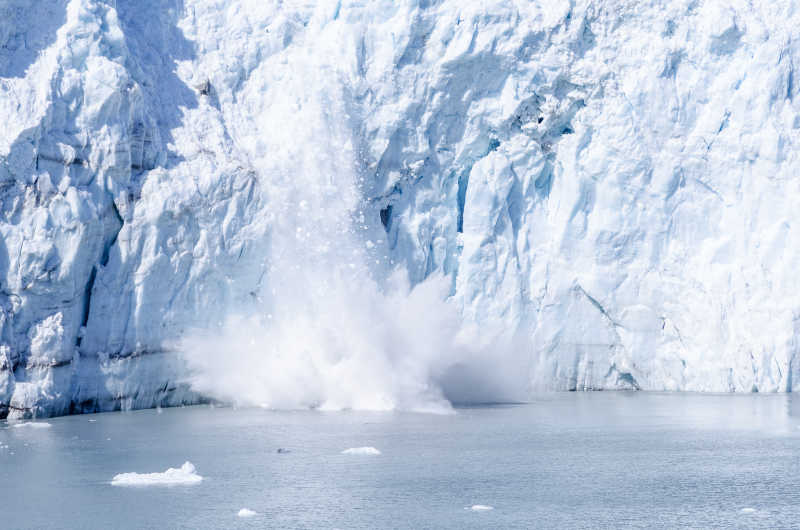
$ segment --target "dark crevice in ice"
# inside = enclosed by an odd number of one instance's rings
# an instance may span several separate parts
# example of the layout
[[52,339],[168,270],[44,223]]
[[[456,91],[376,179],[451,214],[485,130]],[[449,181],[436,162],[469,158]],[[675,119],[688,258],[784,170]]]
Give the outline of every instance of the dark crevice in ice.
[[392,212],[393,206],[390,204],[380,210],[380,216],[381,222],[384,228],[387,233],[391,230]]
[[616,363],[611,365],[605,379],[608,380],[616,373],[616,381],[615,383],[618,388],[637,390],[641,390],[641,388],[634,376],[629,372],[623,372],[618,370]]
[[[110,256],[110,250],[116,242],[124,222],[116,205],[112,199],[110,206],[113,226],[110,232],[109,237],[104,243],[100,258],[98,263],[100,267],[105,267],[108,263]],[[98,271],[98,265],[94,265],[91,270],[84,290],[83,305],[81,324],[75,343],[77,348],[81,346],[83,335],[83,330],[87,325],[90,318],[92,293],[97,275]]]
[[468,183],[469,181],[469,171],[465,171],[460,174],[458,178],[457,201],[457,233],[463,233],[463,220],[465,203]]
[[619,325],[609,314],[604,307],[600,302],[590,295],[578,284],[576,288],[580,293],[584,295],[591,304],[598,309],[603,316],[615,327]]
[[490,138],[486,151],[479,156],[472,164],[459,174],[457,184],[457,233],[463,233],[463,222],[465,205],[470,174],[475,163],[489,155],[490,153],[495,151],[500,147],[501,143],[497,138]]
[[[89,275],[89,277],[84,290],[83,307],[83,311],[81,323],[81,330],[87,325],[90,313],[91,301],[91,296],[97,272],[97,267],[93,266]],[[76,346],[80,348],[83,336],[81,331],[79,331],[76,341]]]

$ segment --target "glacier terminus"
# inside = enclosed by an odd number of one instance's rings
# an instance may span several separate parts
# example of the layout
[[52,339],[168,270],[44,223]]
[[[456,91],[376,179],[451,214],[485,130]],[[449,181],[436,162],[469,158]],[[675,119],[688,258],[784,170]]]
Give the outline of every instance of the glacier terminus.
[[377,1],[225,0],[3,0],[0,4],[0,365],[0,417],[18,418],[185,404],[211,399],[282,408],[447,410],[451,402],[522,400],[536,391],[622,389],[728,392],[792,392],[800,383],[800,3],[733,0]]

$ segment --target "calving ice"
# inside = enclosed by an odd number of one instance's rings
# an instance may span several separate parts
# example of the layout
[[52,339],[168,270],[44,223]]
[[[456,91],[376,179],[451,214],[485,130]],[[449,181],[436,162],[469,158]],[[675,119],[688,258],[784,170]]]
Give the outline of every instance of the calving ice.
[[800,386],[798,246],[794,196],[800,191],[800,7],[795,3],[661,1],[631,2],[423,1],[333,2],[187,1],[5,0],[0,8],[0,167],[0,414],[21,417],[192,403],[204,397],[279,408],[448,410],[451,402],[522,400],[538,389],[620,389],[724,391],[790,391]]

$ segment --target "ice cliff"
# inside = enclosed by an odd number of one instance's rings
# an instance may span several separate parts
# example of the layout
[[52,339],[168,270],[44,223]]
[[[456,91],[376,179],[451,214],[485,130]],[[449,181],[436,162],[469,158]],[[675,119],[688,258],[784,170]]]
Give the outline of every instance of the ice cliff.
[[[315,335],[315,302],[293,303],[289,291],[337,292],[327,313],[342,312],[330,327],[353,326],[346,341],[381,322],[404,318],[404,326],[383,330],[355,361],[371,364],[370,352],[431,327],[402,345],[428,352],[413,366],[396,351],[370,373],[387,372],[386,380],[348,371],[382,397],[382,407],[401,406],[459,371],[426,368],[448,346],[433,328],[452,325],[452,318],[423,314],[438,292],[358,298],[363,315],[348,317],[350,291],[362,280],[381,290],[403,272],[413,288],[438,278],[459,318],[480,328],[511,330],[527,390],[637,389],[720,391],[790,391],[800,387],[800,135],[800,3],[733,0],[478,1],[46,0],[0,0],[0,415],[16,417],[185,403],[214,392],[215,371],[230,379],[230,352],[220,340],[203,362],[199,388],[187,381],[179,341],[198,330],[235,336],[232,314],[283,321],[281,345],[305,334],[317,337],[308,347],[327,348],[330,334]],[[345,381],[321,375],[318,357],[283,371],[286,363],[269,363],[263,385],[285,384],[282,404],[370,407],[370,402],[328,396]],[[322,381],[331,388],[300,402],[285,397],[294,388]],[[347,344],[324,367],[347,370]],[[270,331],[250,346],[257,352],[276,335]],[[414,381],[396,381],[408,369]]]

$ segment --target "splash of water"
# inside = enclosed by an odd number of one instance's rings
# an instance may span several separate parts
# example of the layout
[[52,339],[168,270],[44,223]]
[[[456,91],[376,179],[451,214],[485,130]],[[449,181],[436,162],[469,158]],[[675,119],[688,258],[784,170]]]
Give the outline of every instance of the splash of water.
[[521,385],[510,384],[514,376],[508,368],[508,348],[479,338],[476,328],[462,324],[459,313],[447,299],[450,283],[440,275],[411,288],[401,273],[393,275],[382,290],[371,278],[357,278],[332,271],[332,275],[322,281],[306,277],[307,281],[288,282],[274,292],[274,309],[265,314],[231,317],[220,331],[195,334],[183,343],[192,373],[190,381],[195,390],[231,403],[286,409],[299,408],[381,410],[401,409],[428,412],[446,412],[450,410],[450,399],[462,402],[519,400]]
[[[248,129],[258,131],[258,140],[239,139],[241,145],[255,145],[248,158],[259,170],[265,204],[263,225],[271,227],[263,242],[268,262],[256,312],[230,315],[220,329],[194,332],[179,344],[189,367],[189,382],[197,392],[228,402],[277,408],[293,408],[449,411],[451,401],[502,401],[519,398],[527,370],[520,370],[513,342],[501,328],[489,329],[463,323],[458,306],[451,298],[451,280],[438,274],[412,287],[403,270],[395,269],[376,208],[370,206],[365,189],[366,164],[358,152],[359,130],[353,125],[354,105],[328,65],[309,62],[306,56],[271,99],[262,97],[248,107],[262,106],[263,113],[256,112]],[[325,77],[325,89],[316,88],[306,80]]]

